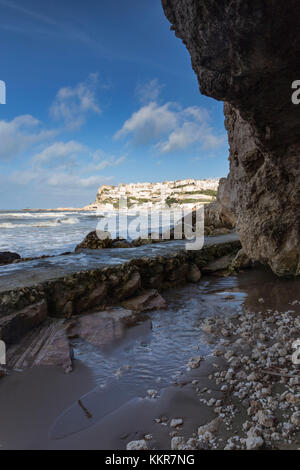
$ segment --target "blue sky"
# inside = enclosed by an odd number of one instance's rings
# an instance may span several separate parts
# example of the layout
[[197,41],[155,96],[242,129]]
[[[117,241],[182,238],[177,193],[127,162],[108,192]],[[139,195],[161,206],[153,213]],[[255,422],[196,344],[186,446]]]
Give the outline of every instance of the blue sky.
[[0,105],[0,208],[81,206],[93,201],[98,187],[102,184],[115,184],[140,181],[164,181],[189,177],[202,178],[226,176],[228,169],[228,146],[221,103],[200,95],[196,78],[190,64],[190,57],[180,40],[175,37],[163,13],[160,0],[69,0],[48,2],[37,0],[0,0],[0,31],[1,59],[0,80],[5,81],[7,89],[6,105]]

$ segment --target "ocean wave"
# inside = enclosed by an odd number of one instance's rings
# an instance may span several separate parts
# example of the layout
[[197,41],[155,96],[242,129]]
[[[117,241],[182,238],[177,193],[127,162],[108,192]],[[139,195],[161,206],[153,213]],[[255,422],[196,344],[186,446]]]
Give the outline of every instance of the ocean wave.
[[36,219],[42,218],[46,219],[49,218],[53,218],[68,217],[71,215],[79,215],[79,213],[75,211],[71,212],[67,211],[69,212],[42,212],[38,213],[20,212],[13,213],[7,212],[1,212],[0,214],[0,218],[13,219],[13,218],[22,219],[22,218],[26,219],[34,218],[32,219],[38,218]]
[[79,219],[75,217],[67,217],[65,218],[58,218],[55,220],[48,221],[42,222],[22,224],[17,224],[9,222],[7,223],[0,223],[0,229],[5,229],[24,228],[24,227],[29,229],[33,227],[41,228],[52,227],[60,226],[65,224],[68,225],[74,225],[79,223]]

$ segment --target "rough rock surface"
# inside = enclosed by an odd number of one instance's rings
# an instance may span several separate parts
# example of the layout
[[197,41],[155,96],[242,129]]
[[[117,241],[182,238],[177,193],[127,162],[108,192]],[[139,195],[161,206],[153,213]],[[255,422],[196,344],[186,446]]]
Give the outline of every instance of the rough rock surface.
[[130,326],[136,322],[136,316],[132,311],[121,309],[114,309],[81,316],[71,320],[67,327],[67,332],[69,339],[80,338],[98,347],[104,347],[115,342],[123,337],[126,327]]
[[76,252],[78,252],[83,249],[100,249],[111,248],[112,246],[112,241],[108,233],[107,232],[107,237],[103,238],[99,237],[96,231],[92,231],[94,232],[90,232],[80,244],[76,246],[75,251]]
[[20,255],[16,253],[8,252],[0,252],[0,265],[5,265],[10,264],[16,261],[21,259]]
[[73,367],[72,362],[73,352],[66,333],[66,327],[62,320],[45,322],[41,327],[35,328],[31,331],[15,345],[8,349],[8,367],[12,369],[22,369],[37,366],[51,366],[62,367],[67,372],[71,372]]
[[178,37],[182,39],[191,54],[193,68],[199,80],[201,93],[225,102],[224,108],[230,147],[230,172],[226,185],[226,192],[231,197],[223,199],[222,204],[228,212],[235,214],[239,234],[245,251],[249,258],[269,264],[274,272],[280,275],[295,275],[300,274],[300,117],[300,107],[292,104],[292,83],[300,77],[299,55],[300,51],[300,4],[298,0],[287,2],[280,0],[261,1],[245,0],[162,0],[165,13]]
[[73,367],[73,353],[72,340],[79,338],[97,347],[102,348],[120,339],[124,336],[126,328],[135,324],[136,320],[136,314],[130,311],[119,308],[76,317],[71,320],[55,319],[47,319],[43,324],[32,329],[14,344],[9,347],[7,353],[7,365],[8,369],[19,369],[31,368],[37,366],[53,366],[60,367],[67,373],[72,371]]
[[164,298],[159,294],[157,290],[149,290],[138,296],[134,297],[123,302],[122,305],[124,308],[138,312],[145,312],[157,309],[167,309],[167,304]]
[[204,246],[203,250],[193,251],[180,251],[164,256],[134,258],[129,262],[71,274],[64,277],[52,279],[30,287],[18,288],[0,293],[0,318],[13,314],[17,314],[33,305],[43,301],[47,303],[48,316],[69,318],[75,315],[98,310],[109,305],[118,304],[135,295],[140,295],[142,290],[156,289],[161,290],[182,285],[186,282],[191,282],[191,272],[197,275],[196,266],[200,271],[212,261],[230,254],[234,257],[240,249],[242,244],[237,240],[217,244]]
[[42,301],[29,306],[18,312],[13,313],[0,317],[0,338],[8,344],[13,344],[25,335],[29,331],[33,328],[40,325],[47,317],[47,304],[43,299]]

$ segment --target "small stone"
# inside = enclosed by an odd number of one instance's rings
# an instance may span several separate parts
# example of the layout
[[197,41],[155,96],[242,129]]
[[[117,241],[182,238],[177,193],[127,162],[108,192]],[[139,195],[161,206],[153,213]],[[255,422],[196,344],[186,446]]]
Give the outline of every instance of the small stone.
[[185,446],[185,441],[183,437],[173,437],[171,441],[171,450],[183,450]]
[[257,450],[261,448],[263,446],[264,442],[261,436],[252,436],[245,439],[245,443],[247,450]]
[[147,443],[145,440],[136,440],[138,441],[133,441],[127,444],[126,449],[126,450],[131,451],[148,450],[149,450]]
[[300,426],[300,411],[298,411],[294,413],[293,414],[291,417],[291,422],[293,425]]
[[202,356],[197,356],[190,359],[187,365],[190,369],[194,369],[199,368],[200,364],[204,359],[204,357]]
[[269,428],[273,427],[275,421],[275,417],[270,413],[261,410],[257,412],[256,416],[258,423],[265,427]]
[[148,390],[147,393],[148,394],[150,398],[156,398],[158,394],[158,391],[156,390]]
[[183,424],[183,420],[182,418],[178,418],[176,419],[172,419],[170,425],[170,427],[175,428],[178,426],[184,425]]

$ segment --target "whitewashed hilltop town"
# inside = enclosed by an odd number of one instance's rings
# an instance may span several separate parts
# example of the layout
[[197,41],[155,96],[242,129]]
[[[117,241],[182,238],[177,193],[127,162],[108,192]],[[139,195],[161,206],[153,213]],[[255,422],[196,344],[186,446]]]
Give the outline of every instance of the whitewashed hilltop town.
[[164,210],[177,208],[177,207],[189,209],[213,202],[216,197],[219,184],[219,179],[196,180],[197,179],[186,179],[177,181],[168,181],[160,183],[141,183],[121,184],[117,186],[112,186],[104,185],[99,188],[95,202],[85,207],[84,210],[101,210],[105,211],[118,210],[120,206],[120,198],[125,209],[127,202],[127,208],[133,210],[146,210],[151,209]]

